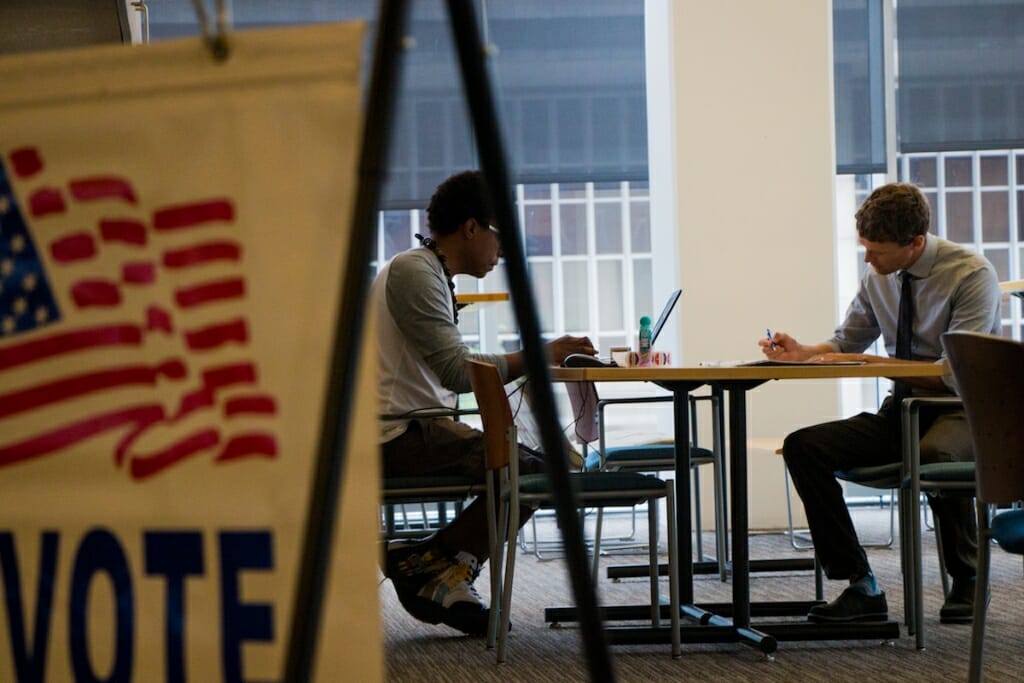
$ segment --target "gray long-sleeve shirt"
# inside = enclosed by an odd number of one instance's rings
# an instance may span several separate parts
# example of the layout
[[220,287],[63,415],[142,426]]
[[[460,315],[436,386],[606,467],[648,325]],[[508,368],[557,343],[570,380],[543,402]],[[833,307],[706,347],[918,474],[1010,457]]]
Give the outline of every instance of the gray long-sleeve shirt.
[[[912,352],[914,359],[940,361],[945,355],[940,336],[946,331],[960,330],[1000,334],[999,307],[1001,296],[995,271],[989,260],[955,243],[928,234],[923,253],[908,270],[915,277],[913,284],[914,311]],[[828,342],[838,352],[862,353],[881,335],[888,355],[895,356],[896,334],[901,286],[898,274],[880,275],[869,267],[861,280],[859,291],[849,307],[844,320]],[[955,393],[955,386],[951,373],[943,377],[944,383]]]
[[386,442],[403,433],[416,413],[455,408],[457,394],[471,391],[465,361],[469,357],[496,364],[503,377],[507,377],[507,363],[502,355],[471,353],[455,324],[451,293],[438,258],[432,251],[421,247],[401,253],[384,266],[374,284],[371,299],[378,315],[379,403],[381,415],[404,416],[382,421],[381,441]]

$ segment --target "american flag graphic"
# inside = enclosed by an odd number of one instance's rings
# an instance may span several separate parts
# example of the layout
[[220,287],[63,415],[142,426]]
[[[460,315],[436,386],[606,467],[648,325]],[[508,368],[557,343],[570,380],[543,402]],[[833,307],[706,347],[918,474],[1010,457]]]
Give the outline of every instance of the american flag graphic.
[[253,357],[246,308],[245,254],[232,198],[218,195],[150,208],[129,179],[112,172],[68,178],[50,178],[41,149],[22,146],[0,157],[0,477],[4,468],[64,453],[99,453],[136,480],[144,480],[186,461],[201,457],[220,463],[278,456],[277,398],[261,386],[258,366]]

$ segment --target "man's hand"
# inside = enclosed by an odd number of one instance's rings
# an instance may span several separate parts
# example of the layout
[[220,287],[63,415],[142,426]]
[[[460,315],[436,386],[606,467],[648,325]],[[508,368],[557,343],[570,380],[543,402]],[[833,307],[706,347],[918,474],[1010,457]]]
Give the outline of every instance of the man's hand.
[[765,356],[771,360],[790,361],[806,361],[819,354],[830,353],[834,350],[828,344],[808,345],[802,344],[789,335],[783,332],[776,332],[770,339],[761,338],[757,341]]
[[577,337],[566,335],[547,343],[547,347],[552,365],[560,365],[567,355],[578,353],[594,356],[596,354],[596,350],[588,337]]

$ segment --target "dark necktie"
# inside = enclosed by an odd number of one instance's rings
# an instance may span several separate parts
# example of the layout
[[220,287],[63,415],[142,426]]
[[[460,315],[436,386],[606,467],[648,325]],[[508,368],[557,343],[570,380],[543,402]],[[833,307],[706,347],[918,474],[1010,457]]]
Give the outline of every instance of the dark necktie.
[[[914,308],[911,286],[913,276],[905,270],[900,273],[902,281],[897,326],[896,349],[895,358],[910,360],[912,359],[911,345]],[[894,399],[898,407],[902,400],[910,395],[910,387],[904,382],[895,380],[894,393]]]

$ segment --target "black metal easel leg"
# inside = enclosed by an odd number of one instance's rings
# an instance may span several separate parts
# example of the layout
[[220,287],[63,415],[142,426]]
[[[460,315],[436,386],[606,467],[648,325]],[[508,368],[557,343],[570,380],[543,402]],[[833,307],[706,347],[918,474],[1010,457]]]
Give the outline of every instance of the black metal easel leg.
[[305,683],[311,680],[323,605],[323,598],[340,500],[340,480],[345,462],[349,423],[355,394],[354,387],[358,373],[362,335],[350,332],[363,330],[371,264],[376,243],[376,215],[383,178],[383,160],[387,159],[398,79],[400,41],[405,28],[408,6],[406,0],[382,0],[374,60],[365,116],[359,171],[347,258],[340,288],[340,298],[322,426],[306,518],[286,656],[284,680],[289,683]]
[[507,171],[506,158],[489,81],[484,62],[485,56],[473,5],[470,0],[447,0],[464,85],[470,108],[481,167],[490,192],[496,219],[501,227],[500,236],[513,303],[522,338],[524,363],[532,382],[534,412],[538,419],[548,472],[552,482],[557,516],[561,530],[575,598],[581,614],[580,624],[591,681],[613,681],[614,674],[583,542],[582,529],[569,480],[568,459],[559,427],[548,367],[547,351],[542,342],[538,317],[530,283]]

